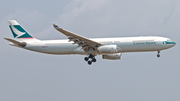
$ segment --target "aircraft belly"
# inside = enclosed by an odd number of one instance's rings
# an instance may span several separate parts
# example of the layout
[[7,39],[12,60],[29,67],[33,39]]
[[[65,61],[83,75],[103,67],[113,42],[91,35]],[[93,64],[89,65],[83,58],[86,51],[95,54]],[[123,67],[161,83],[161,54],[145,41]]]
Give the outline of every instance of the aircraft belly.
[[72,52],[74,48],[72,45],[55,45],[53,46],[49,46],[47,50],[47,52],[54,54],[74,54]]
[[73,51],[74,54],[79,54],[83,55],[88,54],[82,49],[81,48],[83,47],[76,47]]
[[33,45],[30,45],[24,48],[32,51],[34,51],[43,53],[52,54],[73,54],[73,49],[74,51],[75,47],[71,45],[66,45],[68,44],[64,45],[35,45],[37,46]]

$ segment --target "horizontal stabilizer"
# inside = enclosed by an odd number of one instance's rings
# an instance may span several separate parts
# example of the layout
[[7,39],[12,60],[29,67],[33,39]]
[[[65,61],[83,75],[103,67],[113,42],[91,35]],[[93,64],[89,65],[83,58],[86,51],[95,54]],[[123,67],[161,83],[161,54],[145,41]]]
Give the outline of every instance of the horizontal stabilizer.
[[26,45],[26,43],[25,42],[21,42],[11,39],[7,38],[3,38],[6,40],[20,46],[25,47]]

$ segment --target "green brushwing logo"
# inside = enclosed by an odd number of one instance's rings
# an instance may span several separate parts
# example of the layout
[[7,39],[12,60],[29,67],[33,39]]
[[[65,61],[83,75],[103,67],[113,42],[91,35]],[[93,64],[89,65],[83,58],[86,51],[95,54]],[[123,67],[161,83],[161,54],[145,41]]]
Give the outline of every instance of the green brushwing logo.
[[26,32],[20,25],[9,25],[10,28],[15,39],[16,38],[34,38]]

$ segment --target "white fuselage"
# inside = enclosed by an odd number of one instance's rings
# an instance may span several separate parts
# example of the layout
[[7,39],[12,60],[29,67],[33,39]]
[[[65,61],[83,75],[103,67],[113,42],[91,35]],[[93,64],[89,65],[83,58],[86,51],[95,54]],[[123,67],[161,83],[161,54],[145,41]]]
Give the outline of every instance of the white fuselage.
[[[169,38],[161,37],[149,36],[151,37],[131,37],[113,38],[97,38],[89,39],[100,43],[107,44],[109,44],[113,45],[113,44],[118,46],[118,51],[115,53],[132,52],[139,52],[154,51],[158,51],[166,49],[173,47],[176,43],[170,40]],[[37,40],[26,40],[27,46],[23,48],[26,49],[33,51],[50,54],[64,55],[69,54],[77,54],[86,55],[90,53],[92,53],[96,55],[100,55],[109,54],[107,53],[99,53],[101,52],[91,50],[86,52],[82,49],[80,48],[83,48],[77,45],[78,44],[73,44],[73,42],[68,42],[68,40],[43,40],[45,41]]]

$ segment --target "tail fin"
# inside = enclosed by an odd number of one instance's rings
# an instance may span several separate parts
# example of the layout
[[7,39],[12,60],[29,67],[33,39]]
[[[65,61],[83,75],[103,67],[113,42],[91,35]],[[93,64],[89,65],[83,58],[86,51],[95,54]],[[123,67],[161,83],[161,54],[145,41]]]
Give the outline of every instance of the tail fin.
[[13,20],[9,20],[9,22],[8,20],[9,26],[15,39],[36,39],[33,37],[23,28],[21,26],[17,21]]

